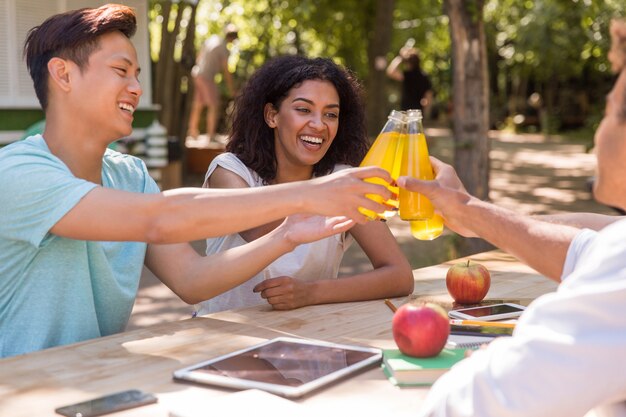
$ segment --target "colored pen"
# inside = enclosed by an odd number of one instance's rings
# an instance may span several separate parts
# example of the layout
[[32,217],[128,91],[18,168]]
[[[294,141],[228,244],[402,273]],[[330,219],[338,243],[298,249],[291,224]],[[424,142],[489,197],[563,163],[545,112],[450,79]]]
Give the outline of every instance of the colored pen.
[[449,324],[458,325],[466,325],[483,326],[496,327],[513,328],[515,327],[515,323],[500,322],[482,321],[467,320],[455,319],[451,319]]

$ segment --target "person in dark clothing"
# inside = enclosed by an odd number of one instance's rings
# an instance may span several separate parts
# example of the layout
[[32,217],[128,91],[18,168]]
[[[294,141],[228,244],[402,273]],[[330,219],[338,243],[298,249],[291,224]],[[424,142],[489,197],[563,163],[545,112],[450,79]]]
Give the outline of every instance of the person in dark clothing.
[[404,46],[400,51],[399,55],[394,58],[386,69],[387,75],[392,79],[402,82],[401,109],[403,110],[416,109],[423,110],[429,105],[432,100],[432,85],[428,77],[421,69],[419,56],[416,48]]

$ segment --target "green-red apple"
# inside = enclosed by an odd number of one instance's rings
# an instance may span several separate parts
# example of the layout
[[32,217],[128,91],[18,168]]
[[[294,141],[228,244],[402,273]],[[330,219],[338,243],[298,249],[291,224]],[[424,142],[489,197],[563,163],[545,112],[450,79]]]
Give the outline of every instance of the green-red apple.
[[430,303],[422,305],[409,304],[402,305],[395,313],[392,322],[392,326],[393,336],[396,343],[401,352],[407,355],[415,357],[430,357],[438,355],[446,344],[450,331],[450,326],[448,317],[446,311],[438,305]]
[[490,287],[491,280],[489,271],[483,265],[469,261],[454,264],[448,271],[446,277],[446,284],[448,291],[454,300],[460,304],[474,304],[479,302],[484,299]]

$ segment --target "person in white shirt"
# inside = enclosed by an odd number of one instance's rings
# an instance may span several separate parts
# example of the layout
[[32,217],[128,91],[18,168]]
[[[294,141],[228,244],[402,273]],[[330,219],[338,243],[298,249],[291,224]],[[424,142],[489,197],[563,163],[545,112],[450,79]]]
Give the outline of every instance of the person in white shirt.
[[[479,200],[466,192],[453,168],[432,158],[437,175],[435,181],[426,182],[406,177],[398,179],[399,186],[427,195],[444,217],[447,226],[465,236],[479,236],[517,257],[544,275],[562,282],[556,292],[542,296],[532,303],[522,316],[511,338],[497,340],[455,366],[435,383],[418,415],[444,417],[470,416],[493,417],[583,416],[592,409],[596,416],[626,416],[626,321],[624,310],[626,303],[626,222],[622,217],[601,218],[597,216],[575,215],[559,224],[518,214]],[[607,99],[605,115],[595,134],[596,155],[598,159],[594,196],[600,202],[626,209],[626,74],[620,52],[610,55],[613,67],[621,73]],[[626,51],[626,22],[612,22],[613,51]],[[585,225],[588,219],[596,230],[575,227],[570,224]]]

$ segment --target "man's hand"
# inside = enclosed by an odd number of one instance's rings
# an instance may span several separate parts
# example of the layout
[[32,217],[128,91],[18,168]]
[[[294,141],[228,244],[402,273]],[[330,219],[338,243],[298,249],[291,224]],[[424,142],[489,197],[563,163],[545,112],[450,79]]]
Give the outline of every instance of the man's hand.
[[464,217],[462,208],[473,198],[465,189],[453,167],[433,157],[429,157],[436,175],[435,179],[431,181],[421,180],[411,177],[400,177],[397,182],[400,187],[414,192],[418,192],[425,195],[432,202],[436,209],[437,213],[441,214],[447,227],[461,235],[467,237],[476,237],[477,235],[468,227],[463,223],[471,220]]
[[392,180],[390,174],[384,169],[377,167],[364,167],[347,169],[333,174],[317,178],[310,181],[311,185],[302,191],[306,207],[305,211],[309,213],[316,213],[329,216],[345,216],[360,224],[367,224],[368,218],[357,210],[361,207],[379,213],[389,209],[385,204],[379,203],[367,197],[368,193],[381,196],[384,202],[393,196],[386,186],[364,181],[369,178],[379,178],[390,184]]
[[354,221],[346,217],[340,216],[331,218],[322,216],[314,215],[297,214],[287,217],[276,230],[283,233],[284,238],[291,243],[294,247],[300,244],[316,241],[348,230],[355,225]]
[[253,290],[256,293],[261,293],[261,296],[276,310],[289,310],[305,306],[309,304],[307,296],[310,292],[307,283],[303,281],[287,276],[278,277],[267,279],[255,286]]

